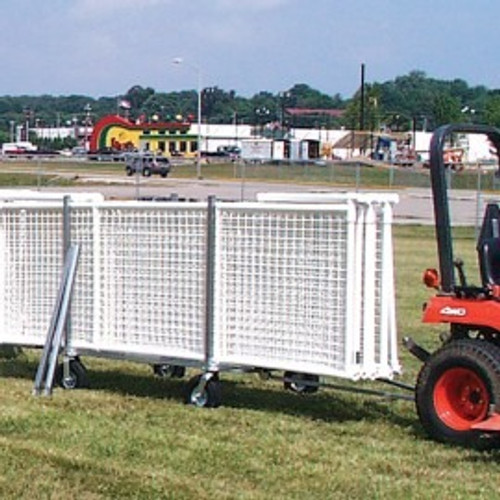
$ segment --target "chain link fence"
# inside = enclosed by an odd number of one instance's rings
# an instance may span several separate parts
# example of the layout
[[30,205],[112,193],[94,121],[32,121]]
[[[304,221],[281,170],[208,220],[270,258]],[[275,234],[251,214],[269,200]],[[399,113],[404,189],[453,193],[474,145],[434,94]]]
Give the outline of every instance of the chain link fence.
[[[421,165],[412,167],[402,167],[394,165],[375,165],[368,163],[353,161],[351,162],[319,162],[261,164],[240,162],[233,164],[233,178],[241,180],[259,180],[289,182],[302,182],[306,183],[344,185],[357,188],[377,188],[410,187],[430,188],[430,171]],[[496,169],[489,165],[470,165],[460,170],[448,170],[449,189],[463,189],[493,191],[500,189],[500,178],[495,174]],[[210,176],[210,166],[205,169],[205,173]]]

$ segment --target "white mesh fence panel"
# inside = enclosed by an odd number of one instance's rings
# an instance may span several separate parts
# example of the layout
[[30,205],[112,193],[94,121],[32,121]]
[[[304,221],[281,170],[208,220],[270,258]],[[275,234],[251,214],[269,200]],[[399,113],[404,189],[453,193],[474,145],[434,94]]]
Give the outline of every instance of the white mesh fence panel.
[[[236,203],[216,202],[213,331],[207,332],[207,234],[208,214],[207,203],[106,202],[88,199],[71,202],[71,239],[81,250],[71,310],[71,347],[86,353],[117,353],[120,357],[171,358],[203,363],[208,355],[210,366],[251,366],[354,378],[389,376],[400,367],[397,360],[391,229],[393,200],[376,195],[368,196],[352,194],[317,201]],[[23,345],[43,345],[55,301],[63,260],[63,214],[61,201],[31,202],[18,200],[0,204],[0,286],[1,342]],[[205,345],[206,334],[213,344]]]
[[19,344],[36,345],[43,344],[57,292],[61,269],[63,248],[62,243],[62,212],[51,207],[29,206],[14,206],[1,209],[0,224],[0,249],[1,267],[0,308],[2,315],[2,341]]
[[346,332],[347,356],[355,360],[356,368],[349,372],[352,378],[366,378],[389,377],[400,370],[397,354],[397,336],[395,316],[392,234],[392,205],[397,202],[397,196],[389,194],[357,193],[264,193],[258,196],[261,201],[305,204],[314,202],[321,203],[331,203],[331,206],[351,200],[355,206],[356,213],[353,233],[351,270],[348,274],[348,279],[352,281],[352,293],[348,295],[347,308],[352,311],[351,324]]
[[306,369],[314,366],[315,370],[345,373],[348,362],[345,349],[347,258],[347,206],[337,208],[284,206],[270,207],[227,204],[218,209],[217,291],[216,302],[218,306],[215,332],[217,340],[216,357],[220,362],[289,369]]
[[395,315],[394,301],[390,298],[394,296],[393,279],[393,273],[388,271],[388,266],[392,271],[392,234],[390,223],[387,219],[387,203],[358,204],[359,220],[363,228],[361,259],[363,263],[363,272],[361,277],[360,316],[362,318],[360,336],[360,364],[362,371],[360,375],[364,378],[372,378],[392,375],[394,371],[399,371],[399,364],[397,359],[390,359],[390,346],[395,340],[396,333],[392,326],[391,316]]
[[100,321],[99,344],[104,348],[138,352],[146,352],[198,359],[203,358],[204,344],[206,241],[206,207],[186,204],[155,206],[120,206],[100,209],[98,222],[100,243],[98,254],[100,301]]
[[78,344],[92,344],[95,340],[94,336],[99,332],[100,326],[98,321],[99,287],[100,280],[96,247],[99,241],[97,221],[97,209],[92,206],[78,206],[71,209],[71,240],[80,244],[80,256],[72,300],[71,315],[71,342]]

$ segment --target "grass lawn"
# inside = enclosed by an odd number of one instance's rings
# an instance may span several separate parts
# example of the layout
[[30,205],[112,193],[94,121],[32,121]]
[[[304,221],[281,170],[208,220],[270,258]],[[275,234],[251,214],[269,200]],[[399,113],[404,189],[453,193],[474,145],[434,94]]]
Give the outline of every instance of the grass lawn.
[[[57,388],[51,398],[34,398],[31,393],[38,358],[35,352],[25,351],[15,359],[0,359],[0,391],[2,398],[0,417],[0,498],[96,499],[101,498],[172,499],[328,499],[420,499],[491,499],[500,497],[500,450],[485,452],[449,447],[428,440],[421,428],[412,402],[388,400],[324,389],[313,395],[301,395],[285,392],[280,382],[262,380],[255,375],[223,375],[223,406],[215,410],[194,408],[181,403],[185,380],[154,378],[148,365],[85,358],[92,389],[67,391]],[[436,346],[439,329],[420,324],[421,306],[429,294],[420,281],[424,267],[436,266],[436,251],[432,227],[403,226],[395,228],[395,247],[399,336],[410,335],[430,349]],[[461,229],[457,234],[471,283],[475,281],[473,230]],[[401,360],[404,367],[403,381],[413,384],[420,363],[401,348]]]

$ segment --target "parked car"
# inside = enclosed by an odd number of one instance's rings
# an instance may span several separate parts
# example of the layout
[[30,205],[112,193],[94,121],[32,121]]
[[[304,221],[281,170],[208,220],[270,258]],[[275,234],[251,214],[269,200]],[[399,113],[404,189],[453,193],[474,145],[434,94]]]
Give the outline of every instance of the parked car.
[[140,174],[146,177],[148,177],[154,174],[158,174],[165,179],[171,170],[171,166],[168,158],[150,153],[130,153],[126,155],[125,160],[126,164],[125,169],[127,175],[131,176],[134,174]]
[[229,159],[234,162],[241,158],[241,149],[236,146],[220,146],[214,151],[202,151],[201,156],[208,159],[212,158],[217,159]]
[[105,147],[95,151],[89,151],[87,154],[87,158],[92,161],[107,162],[116,162],[124,160],[124,153],[118,150],[112,149],[114,148]]

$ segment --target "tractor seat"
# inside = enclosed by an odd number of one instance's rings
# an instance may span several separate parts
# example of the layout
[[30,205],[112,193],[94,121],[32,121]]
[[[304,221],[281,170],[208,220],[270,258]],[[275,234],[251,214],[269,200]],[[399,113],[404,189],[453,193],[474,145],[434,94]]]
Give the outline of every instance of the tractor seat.
[[480,270],[483,283],[484,286],[491,285],[500,285],[500,238],[490,238],[483,241],[479,249],[479,258]]

